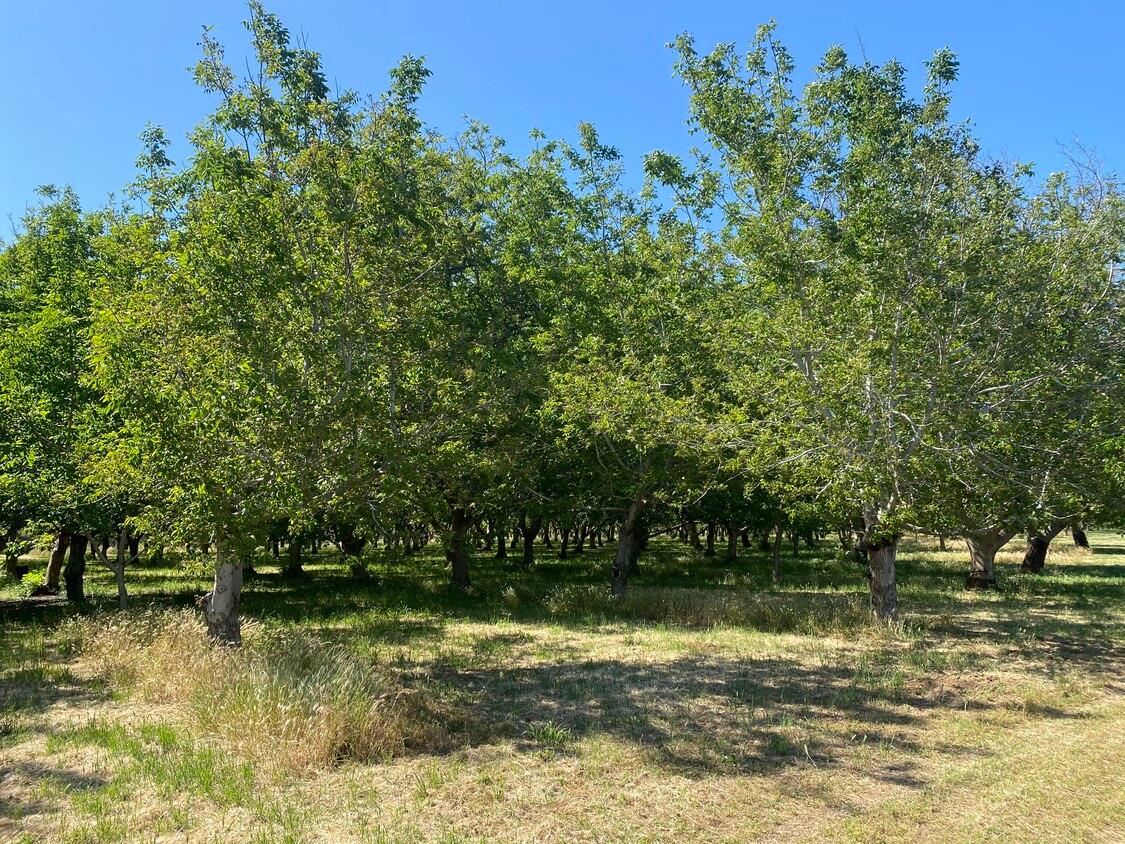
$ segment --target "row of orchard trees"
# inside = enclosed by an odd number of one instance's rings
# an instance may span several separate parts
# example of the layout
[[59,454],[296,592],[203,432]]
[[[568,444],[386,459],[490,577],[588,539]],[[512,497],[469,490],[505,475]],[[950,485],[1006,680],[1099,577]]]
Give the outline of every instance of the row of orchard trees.
[[381,98],[331,93],[317,54],[294,46],[281,22],[253,2],[248,22],[256,63],[245,77],[230,68],[220,45],[205,35],[195,79],[218,103],[192,136],[189,163],[176,167],[159,130],[146,131],[132,205],[83,214],[70,192],[50,192],[0,259],[0,528],[10,544],[38,526],[78,542],[77,589],[87,540],[120,573],[136,537],[213,546],[217,573],[205,610],[215,638],[238,642],[238,598],[246,555],[277,537],[327,533],[353,556],[370,540],[434,529],[445,546],[455,583],[468,585],[470,534],[478,524],[519,525],[528,556],[545,524],[611,526],[618,547],[609,578],[620,596],[651,532],[697,521],[724,525],[729,534],[800,526],[855,531],[869,562],[872,610],[880,620],[896,617],[895,544],[907,528],[965,537],[972,556],[972,582],[991,582],[994,552],[1019,531],[1044,544],[1075,519],[1111,519],[1122,480],[1123,204],[1112,181],[1091,170],[1053,176],[1033,192],[1027,168],[985,160],[967,127],[949,119],[949,89],[958,67],[951,53],[934,54],[921,98],[910,96],[900,64],[855,64],[833,47],[802,90],[793,85],[791,59],[767,25],[742,56],[727,44],[701,55],[687,36],[676,41],[678,72],[691,93],[690,125],[705,143],[689,162],[658,152],[646,158],[644,191],[626,191],[618,154],[584,124],[574,145],[534,136],[533,151],[519,158],[480,125],[449,141],[426,129],[415,111],[428,71],[413,57],[400,62]]

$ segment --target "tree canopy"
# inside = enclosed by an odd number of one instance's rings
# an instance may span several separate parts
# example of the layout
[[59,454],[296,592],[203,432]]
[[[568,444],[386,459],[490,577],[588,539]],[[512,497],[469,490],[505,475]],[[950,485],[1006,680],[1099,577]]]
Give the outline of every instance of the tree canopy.
[[630,191],[621,155],[587,123],[570,142],[533,133],[532,151],[520,157],[479,123],[450,139],[424,125],[416,109],[430,71],[418,57],[403,58],[378,97],[332,92],[319,54],[295,42],[279,19],[252,1],[247,25],[254,53],[243,74],[206,32],[194,79],[216,101],[178,165],[160,128],[146,129],[129,202],[87,214],[72,193],[50,189],[0,256],[0,525],[6,547],[30,532],[124,542],[130,536],[215,550],[216,584],[204,607],[215,638],[238,642],[238,589],[255,549],[330,538],[361,567],[364,547],[444,543],[455,585],[469,587],[472,535],[523,539],[522,564],[532,565],[536,539],[580,543],[595,530],[619,543],[608,579],[620,597],[655,532],[725,532],[733,555],[736,535],[839,534],[865,559],[875,617],[897,617],[895,545],[908,529],[967,539],[971,585],[992,585],[994,551],[1018,533],[1049,538],[1066,526],[1121,519],[1125,206],[1113,177],[1085,165],[1036,183],[1031,167],[991,158],[949,110],[959,62],[948,50],[934,53],[917,96],[902,64],[858,62],[832,46],[803,87],[772,23],[761,28],[744,54],[728,43],[702,53],[687,34],[675,40],[676,71],[690,94],[689,127],[701,144],[690,161],[656,151],[644,161],[644,188]]

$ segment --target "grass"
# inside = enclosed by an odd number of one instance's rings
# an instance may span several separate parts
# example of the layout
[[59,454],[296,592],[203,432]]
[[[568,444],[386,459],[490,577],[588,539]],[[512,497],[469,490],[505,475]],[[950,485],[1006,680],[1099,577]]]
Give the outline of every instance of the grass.
[[[439,549],[376,561],[370,581],[356,581],[332,554],[306,560],[307,579],[287,580],[264,558],[245,589],[246,645],[238,654],[207,648],[191,600],[206,588],[204,565],[136,566],[128,574],[134,609],[117,614],[111,573],[90,567],[92,606],[80,613],[53,606],[7,612],[0,625],[0,840],[35,842],[192,840],[409,842],[544,841],[1107,841],[1125,838],[1125,816],[1116,797],[1125,790],[1125,700],[1120,683],[1125,652],[1125,538],[1096,532],[1092,554],[1057,541],[1045,576],[1020,575],[1018,546],[997,559],[1002,588],[990,594],[962,590],[966,553],[909,538],[900,557],[902,624],[889,630],[868,625],[862,571],[837,559],[829,543],[783,561],[783,585],[771,585],[768,554],[744,553],[738,561],[700,558],[669,542],[655,542],[625,602],[613,602],[605,585],[609,548],[565,561],[546,556],[527,574],[480,551],[473,563],[474,586],[466,595],[449,588]],[[0,595],[19,595],[20,584],[6,584]]]

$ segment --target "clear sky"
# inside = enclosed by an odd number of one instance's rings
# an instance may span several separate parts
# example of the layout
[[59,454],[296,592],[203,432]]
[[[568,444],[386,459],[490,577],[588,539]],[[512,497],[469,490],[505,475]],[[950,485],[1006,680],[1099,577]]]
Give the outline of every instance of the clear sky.
[[[955,113],[973,120],[987,152],[1036,163],[1040,175],[1065,166],[1059,146],[1077,139],[1098,152],[1112,172],[1125,171],[1125,2],[1121,0],[986,0],[941,2],[817,0],[622,1],[618,0],[415,2],[404,0],[274,0],[266,5],[322,54],[329,79],[366,94],[383,91],[387,70],[405,53],[424,55],[434,75],[421,104],[424,119],[447,135],[458,131],[466,115],[484,121],[520,151],[531,127],[571,139],[578,121],[595,122],[605,142],[618,146],[635,175],[642,154],[657,147],[679,152],[692,145],[685,128],[686,94],[671,73],[673,56],[665,46],[678,32],[693,32],[701,49],[725,40],[745,44],[759,23],[772,17],[804,73],[833,42],[877,62],[898,57],[920,85],[923,61],[937,48],[950,45],[961,59],[961,77],[955,92]],[[33,0],[0,0],[0,221],[0,239],[10,231],[7,219],[20,216],[39,184],[73,185],[88,208],[99,205],[132,178],[138,135],[148,121],[164,126],[175,141],[174,154],[186,154],[185,135],[214,104],[194,87],[189,70],[197,58],[201,25],[210,23],[237,65],[246,54],[245,7],[239,0]]]

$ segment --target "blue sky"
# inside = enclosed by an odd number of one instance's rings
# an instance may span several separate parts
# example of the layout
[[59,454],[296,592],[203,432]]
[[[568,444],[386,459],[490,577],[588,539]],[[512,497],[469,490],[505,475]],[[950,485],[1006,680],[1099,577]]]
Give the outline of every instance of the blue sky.
[[[1112,171],[1125,169],[1125,64],[1121,59],[1125,4],[1119,0],[928,2],[816,2],[809,0],[782,2],[611,2],[408,2],[404,0],[275,0],[267,5],[323,55],[330,80],[368,94],[383,90],[388,69],[405,53],[424,55],[434,74],[420,109],[428,122],[446,134],[456,133],[466,115],[484,121],[519,151],[533,126],[552,136],[572,137],[578,121],[593,121],[606,141],[621,149],[634,176],[643,153],[656,148],[683,151],[692,144],[685,130],[686,94],[671,73],[672,54],[664,45],[681,31],[693,32],[701,49],[722,40],[745,44],[757,24],[772,17],[804,73],[833,42],[877,62],[898,57],[919,83],[924,60],[938,47],[951,46],[961,59],[961,78],[955,90],[955,113],[972,119],[988,152],[1035,163],[1040,175],[1065,166],[1059,145],[1077,140],[1097,151]],[[8,217],[19,217],[40,184],[73,185],[88,208],[99,205],[131,179],[139,134],[147,122],[163,125],[175,141],[174,154],[186,154],[185,135],[214,105],[190,80],[202,24],[211,24],[237,64],[246,53],[240,0],[194,0],[190,2],[3,0],[0,17],[0,238],[10,232]]]

